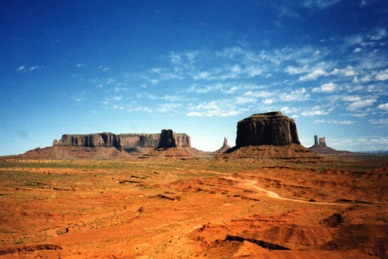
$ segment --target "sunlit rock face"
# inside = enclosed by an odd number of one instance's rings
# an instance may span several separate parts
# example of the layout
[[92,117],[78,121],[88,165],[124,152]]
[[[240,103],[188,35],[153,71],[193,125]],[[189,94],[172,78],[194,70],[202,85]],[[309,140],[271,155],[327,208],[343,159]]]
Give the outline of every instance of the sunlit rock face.
[[279,112],[271,112],[267,113],[255,114],[238,122],[237,129],[236,147],[270,145],[281,146],[293,144],[300,144],[298,135],[296,125],[294,120],[283,115]]
[[64,134],[59,141],[54,140],[53,146],[63,146],[84,147],[114,147],[119,148],[120,144],[119,138],[116,134],[110,133],[97,133],[93,134]]
[[[165,145],[180,147],[191,147],[190,137],[186,134],[182,133],[170,133],[169,130],[164,130],[160,134],[154,133],[156,134],[148,133],[141,134],[131,133],[121,134],[105,133],[83,134],[64,134],[60,140],[54,140],[53,145],[56,146],[87,147],[114,147],[118,149],[143,148],[157,148],[162,140],[162,144]],[[169,141],[172,143],[167,143],[168,134],[172,136]],[[161,139],[162,134],[167,134],[165,137],[164,135],[165,140]]]

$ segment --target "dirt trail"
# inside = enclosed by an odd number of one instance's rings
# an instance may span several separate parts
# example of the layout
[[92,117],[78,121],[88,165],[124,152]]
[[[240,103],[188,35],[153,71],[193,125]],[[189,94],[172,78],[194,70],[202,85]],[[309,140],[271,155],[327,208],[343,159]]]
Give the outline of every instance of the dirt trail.
[[232,180],[237,181],[235,182],[240,182],[242,186],[249,189],[253,189],[266,193],[268,197],[275,199],[295,202],[312,204],[325,205],[344,206],[348,206],[349,204],[340,203],[320,202],[313,202],[302,200],[287,198],[282,197],[276,193],[257,186],[257,181],[255,180],[246,180],[232,177],[228,176],[230,177],[225,177],[225,179]]

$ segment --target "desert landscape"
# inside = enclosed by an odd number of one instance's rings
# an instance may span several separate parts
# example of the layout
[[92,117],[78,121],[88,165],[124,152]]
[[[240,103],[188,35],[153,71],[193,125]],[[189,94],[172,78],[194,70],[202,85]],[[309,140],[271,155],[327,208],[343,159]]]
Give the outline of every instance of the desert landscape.
[[0,258],[388,258],[388,187],[388,156],[342,152],[324,155],[315,153],[300,145],[295,122],[278,112],[252,115],[238,123],[236,146],[230,148],[226,140],[218,152],[202,152],[191,147],[189,136],[164,129],[160,135],[152,135],[153,142],[144,141],[134,150],[127,140],[125,148],[116,135],[66,136],[77,141],[54,141],[53,147],[33,150],[18,156],[1,157],[0,162],[1,189],[0,194]]

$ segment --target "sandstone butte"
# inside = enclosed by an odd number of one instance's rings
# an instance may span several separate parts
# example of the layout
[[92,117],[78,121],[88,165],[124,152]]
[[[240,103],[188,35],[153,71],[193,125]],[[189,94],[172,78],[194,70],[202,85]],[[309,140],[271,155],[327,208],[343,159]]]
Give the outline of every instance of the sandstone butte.
[[250,146],[269,145],[281,146],[293,144],[300,144],[296,125],[293,119],[287,117],[281,114],[281,112],[268,112],[270,113],[255,114],[238,122],[237,127],[236,147]]
[[322,157],[314,153],[301,145],[299,139],[296,125],[294,120],[281,114],[281,112],[276,111],[267,113],[255,114],[238,122],[237,127],[237,131],[236,146],[228,150],[218,157],[226,160],[231,158],[236,159],[246,158],[263,159],[283,159],[294,160],[297,162],[321,159]]

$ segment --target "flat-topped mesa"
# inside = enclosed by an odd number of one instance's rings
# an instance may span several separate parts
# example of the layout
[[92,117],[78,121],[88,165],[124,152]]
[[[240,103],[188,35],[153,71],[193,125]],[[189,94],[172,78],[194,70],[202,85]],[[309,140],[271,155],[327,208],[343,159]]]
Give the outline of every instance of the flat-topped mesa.
[[276,111],[267,113],[255,114],[238,122],[237,129],[236,147],[270,145],[281,146],[293,144],[300,144],[295,121],[288,117],[281,114],[281,112]]
[[[83,147],[114,147],[118,149],[145,148],[158,148],[161,138],[161,134],[153,133],[146,134],[140,133],[141,134],[131,133],[120,134],[106,133],[96,133],[94,134],[64,134],[60,140],[54,140],[53,146],[60,146]],[[175,145],[178,147],[191,147],[190,137],[186,134],[182,133],[174,133]]]
[[115,134],[111,133],[107,133],[103,132],[105,133],[85,134],[86,135],[80,134],[64,134],[59,141],[55,140],[54,139],[53,146],[63,146],[84,147],[113,147],[120,148],[120,138]]

